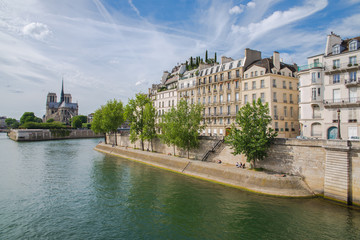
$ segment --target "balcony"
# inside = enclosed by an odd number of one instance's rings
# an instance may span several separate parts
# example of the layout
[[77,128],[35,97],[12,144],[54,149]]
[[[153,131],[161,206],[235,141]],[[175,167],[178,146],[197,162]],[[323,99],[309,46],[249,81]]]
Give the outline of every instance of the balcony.
[[300,66],[298,68],[299,73],[301,71],[308,70],[314,68],[321,68],[323,67],[322,63],[313,63],[311,64]]
[[325,108],[345,108],[356,107],[360,107],[360,98],[356,97],[352,97],[350,98],[346,98],[330,99],[324,100],[323,103]]
[[332,74],[336,72],[356,71],[356,70],[360,69],[360,65],[359,61],[355,63],[346,62],[341,64],[334,66],[336,65],[331,65],[325,66],[325,74]]
[[359,86],[360,84],[360,76],[359,78],[355,79],[357,78],[353,79],[345,79],[345,85],[346,87],[350,87]]

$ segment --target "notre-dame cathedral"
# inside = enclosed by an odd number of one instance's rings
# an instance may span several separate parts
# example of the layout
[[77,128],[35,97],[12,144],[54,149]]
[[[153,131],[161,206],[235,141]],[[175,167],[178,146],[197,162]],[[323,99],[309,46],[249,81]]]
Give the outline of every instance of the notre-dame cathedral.
[[70,119],[75,116],[78,115],[78,104],[76,103],[72,103],[72,98],[71,94],[64,94],[64,84],[62,80],[62,88],[61,93],[60,100],[61,101],[57,102],[57,97],[56,93],[48,93],[46,103],[46,113],[44,116],[44,122],[52,118],[56,121],[62,122],[63,123],[68,124],[70,123]]

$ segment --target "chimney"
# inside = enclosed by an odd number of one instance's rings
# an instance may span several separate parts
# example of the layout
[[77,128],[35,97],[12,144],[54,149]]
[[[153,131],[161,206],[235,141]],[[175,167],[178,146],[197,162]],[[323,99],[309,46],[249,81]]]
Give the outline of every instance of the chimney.
[[273,64],[277,71],[281,70],[280,69],[280,56],[279,52],[275,51],[273,53]]
[[340,36],[335,34],[336,33],[331,32],[331,34],[327,36],[327,40],[325,52],[325,56],[326,56],[331,53],[332,53],[332,47],[336,44],[341,44],[342,41]]
[[249,66],[251,64],[256,61],[261,60],[261,52],[256,50],[251,50],[253,49],[246,48],[245,50],[244,67],[245,68]]
[[233,61],[234,60],[230,57],[222,56],[221,59],[221,64],[222,64]]

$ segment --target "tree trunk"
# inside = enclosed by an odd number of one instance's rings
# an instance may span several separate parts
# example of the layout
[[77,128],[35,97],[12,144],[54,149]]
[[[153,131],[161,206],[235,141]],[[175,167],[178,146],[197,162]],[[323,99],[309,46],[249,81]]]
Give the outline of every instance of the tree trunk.
[[142,151],[144,151],[144,143],[142,138],[141,141]]
[[250,167],[251,169],[255,169],[255,160],[251,160],[250,163]]
[[107,137],[105,132],[105,144],[107,144]]
[[150,142],[151,140],[151,149],[153,153],[153,142],[151,138]]
[[174,152],[174,157],[175,155],[175,143],[173,146]]
[[115,133],[115,146],[117,146],[117,139],[116,130]]

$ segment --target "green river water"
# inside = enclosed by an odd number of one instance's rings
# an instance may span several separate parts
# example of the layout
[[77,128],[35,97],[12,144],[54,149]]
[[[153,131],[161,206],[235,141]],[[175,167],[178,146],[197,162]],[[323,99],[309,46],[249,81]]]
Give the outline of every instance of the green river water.
[[0,134],[0,239],[221,239],[360,239],[360,211],[352,209],[321,199],[292,199],[271,197],[252,193],[185,176],[127,160],[108,156],[93,150],[99,139],[66,140],[20,143],[12,141],[4,134]]

